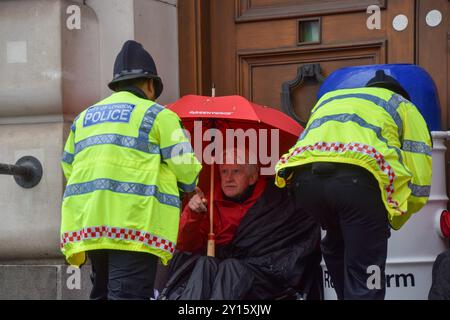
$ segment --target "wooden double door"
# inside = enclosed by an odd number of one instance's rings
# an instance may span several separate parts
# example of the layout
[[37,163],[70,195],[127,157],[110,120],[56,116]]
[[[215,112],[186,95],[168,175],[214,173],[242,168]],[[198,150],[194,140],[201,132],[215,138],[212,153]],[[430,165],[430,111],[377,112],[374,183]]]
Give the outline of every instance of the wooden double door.
[[[431,74],[438,88],[442,113],[442,130],[449,128],[448,103],[450,64],[450,24],[448,19],[450,4],[449,0],[179,0],[180,93],[210,95],[212,84],[216,87],[216,95],[239,94],[257,103],[290,112],[303,122],[307,121],[311,109],[316,101],[316,96],[321,80],[335,70],[347,66],[390,63],[414,63],[422,66]],[[291,84],[289,93],[290,105],[283,101],[283,86],[286,82]],[[312,68],[301,68],[306,65],[314,65]]]

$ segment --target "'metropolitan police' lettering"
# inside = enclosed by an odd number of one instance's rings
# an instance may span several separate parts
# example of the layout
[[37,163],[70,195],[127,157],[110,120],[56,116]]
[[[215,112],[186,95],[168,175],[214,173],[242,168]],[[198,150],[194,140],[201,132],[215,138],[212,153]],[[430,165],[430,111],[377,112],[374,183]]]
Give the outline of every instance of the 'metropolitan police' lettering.
[[135,106],[130,104],[119,103],[121,104],[115,104],[96,106],[89,108],[85,115],[84,122],[83,126],[86,127],[106,122],[117,122],[128,123],[130,120],[131,114]]

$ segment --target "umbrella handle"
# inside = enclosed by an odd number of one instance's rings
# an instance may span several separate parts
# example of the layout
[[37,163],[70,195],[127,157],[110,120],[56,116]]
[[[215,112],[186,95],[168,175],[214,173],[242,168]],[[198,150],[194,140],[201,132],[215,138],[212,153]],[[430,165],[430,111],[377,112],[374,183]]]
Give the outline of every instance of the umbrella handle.
[[216,256],[215,255],[215,235],[214,233],[210,233],[209,235],[208,233],[207,251],[207,256],[212,257]]
[[215,160],[213,156],[212,160],[212,164],[210,182],[210,199],[209,203],[210,207],[209,209],[210,215],[210,231],[208,235],[207,251],[207,255],[211,257],[215,257],[215,236],[213,228],[214,206],[214,194],[215,166],[214,164]]

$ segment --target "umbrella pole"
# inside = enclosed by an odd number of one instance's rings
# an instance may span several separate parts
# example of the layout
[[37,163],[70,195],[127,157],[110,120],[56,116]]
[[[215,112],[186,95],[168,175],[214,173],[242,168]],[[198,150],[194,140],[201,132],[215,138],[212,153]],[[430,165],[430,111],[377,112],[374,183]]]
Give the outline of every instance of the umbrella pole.
[[207,250],[207,256],[214,257],[215,255],[215,236],[213,228],[214,206],[214,185],[215,175],[214,168],[215,170],[215,166],[214,164],[215,160],[213,157],[212,162],[211,172],[210,183],[210,199],[209,203],[210,207],[209,209],[210,215],[210,231],[208,235]]

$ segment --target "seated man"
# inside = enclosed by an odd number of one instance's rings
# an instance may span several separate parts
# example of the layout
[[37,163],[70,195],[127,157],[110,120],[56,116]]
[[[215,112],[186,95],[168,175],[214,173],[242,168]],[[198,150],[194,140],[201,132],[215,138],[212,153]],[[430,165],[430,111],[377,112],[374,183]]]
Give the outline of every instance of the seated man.
[[296,205],[289,190],[281,189],[274,186],[273,179],[260,177],[258,166],[236,161],[238,157],[235,151],[234,163],[219,165],[220,183],[216,187],[214,197],[214,212],[213,227],[215,235],[216,257],[205,257],[209,230],[208,195],[204,196],[199,188],[182,213],[176,254],[170,265],[169,280],[161,294],[161,299],[201,300],[214,299],[238,300],[243,299],[271,299],[280,298],[283,293],[298,294],[307,299],[321,299],[320,236],[320,227]]

